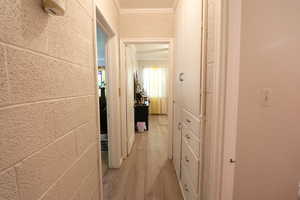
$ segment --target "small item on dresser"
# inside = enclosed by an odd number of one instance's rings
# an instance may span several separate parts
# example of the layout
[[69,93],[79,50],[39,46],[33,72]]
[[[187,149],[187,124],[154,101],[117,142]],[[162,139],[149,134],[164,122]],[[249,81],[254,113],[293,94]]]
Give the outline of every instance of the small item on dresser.
[[139,133],[144,132],[147,130],[146,123],[144,122],[137,122],[137,128],[138,132],[141,132]]

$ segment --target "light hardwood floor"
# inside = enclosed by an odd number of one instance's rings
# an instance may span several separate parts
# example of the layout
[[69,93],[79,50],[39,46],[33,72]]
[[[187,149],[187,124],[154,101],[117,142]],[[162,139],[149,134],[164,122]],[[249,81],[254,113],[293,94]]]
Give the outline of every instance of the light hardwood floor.
[[150,117],[150,130],[146,133],[140,134],[136,134],[136,141],[130,156],[124,161],[122,167],[119,169],[109,169],[104,178],[104,200],[183,200],[179,186],[176,177],[175,171],[171,161],[168,158],[168,137],[167,133],[168,129],[167,124],[167,116],[154,116],[156,115]]

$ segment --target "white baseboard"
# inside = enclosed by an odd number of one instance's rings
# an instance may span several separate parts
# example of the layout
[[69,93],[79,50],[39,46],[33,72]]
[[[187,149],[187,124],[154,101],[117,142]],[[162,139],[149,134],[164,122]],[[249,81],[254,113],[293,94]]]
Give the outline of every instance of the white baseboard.
[[133,135],[130,139],[129,137],[128,144],[128,148],[129,146],[128,150],[128,154],[130,154],[134,143],[135,141],[135,135]]

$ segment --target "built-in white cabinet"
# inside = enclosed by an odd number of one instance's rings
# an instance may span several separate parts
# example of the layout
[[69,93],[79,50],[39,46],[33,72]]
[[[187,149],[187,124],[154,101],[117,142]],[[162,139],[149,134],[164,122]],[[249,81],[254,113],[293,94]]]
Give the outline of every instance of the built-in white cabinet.
[[183,58],[182,60],[182,56],[184,53],[184,32],[185,32],[184,28],[182,28],[184,25],[184,18],[182,17],[184,14],[182,7],[182,1],[179,1],[175,19],[177,26],[176,24],[175,49],[175,60],[174,64],[175,66],[174,73],[175,71],[174,82],[174,100],[179,107],[182,102],[185,95],[183,92],[183,81],[185,78],[184,74],[184,70],[185,64]]
[[183,60],[184,65],[183,69],[184,77],[182,89],[184,92],[183,105],[185,109],[197,116],[201,115],[200,114],[200,89],[201,65],[202,55],[201,51],[202,47],[202,30],[201,26],[202,12],[202,0],[183,0],[184,6],[183,5],[184,13],[184,32],[184,53],[181,57]]
[[176,171],[182,190],[185,200],[199,200],[201,195],[201,181],[203,139],[204,138],[202,128],[204,125],[204,116],[201,109],[201,102],[204,101],[204,95],[201,95],[201,87],[204,82],[202,74],[203,70],[202,62],[203,56],[203,30],[202,26],[203,16],[203,0],[179,0],[176,12],[176,24],[175,51],[174,96],[174,123],[173,156],[173,160]]
[[197,116],[200,116],[200,103],[201,87],[201,70],[200,66],[202,61],[202,25],[201,21],[202,17],[202,0],[181,0],[179,3],[176,14],[176,42],[175,40],[176,48],[175,61],[176,69],[175,67],[176,75],[175,79],[176,81],[176,85],[175,90],[176,96],[175,98],[180,105],[184,106],[185,109]]
[[185,200],[195,200],[200,197],[201,187],[201,172],[202,166],[201,159],[202,161],[203,134],[201,130],[201,120],[196,117],[191,113],[183,108],[181,108],[180,116],[178,117],[182,120],[178,123],[182,124],[180,128],[181,136],[181,143],[180,154],[181,158],[180,167],[180,172],[181,176],[179,179],[183,192]]
[[175,102],[174,107],[174,122],[175,126],[173,130],[174,130],[173,145],[173,161],[176,173],[178,178],[180,179],[181,173],[181,154],[182,136],[182,124],[180,118],[180,108]]

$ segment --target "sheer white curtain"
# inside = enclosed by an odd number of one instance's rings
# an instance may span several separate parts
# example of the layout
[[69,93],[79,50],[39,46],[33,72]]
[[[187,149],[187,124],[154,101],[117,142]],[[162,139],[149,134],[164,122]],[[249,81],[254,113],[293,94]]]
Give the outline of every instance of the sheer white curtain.
[[147,67],[143,69],[143,86],[149,98],[150,96],[150,113],[153,114],[167,114],[167,100],[168,96],[167,91],[167,67],[154,66],[152,67]]

